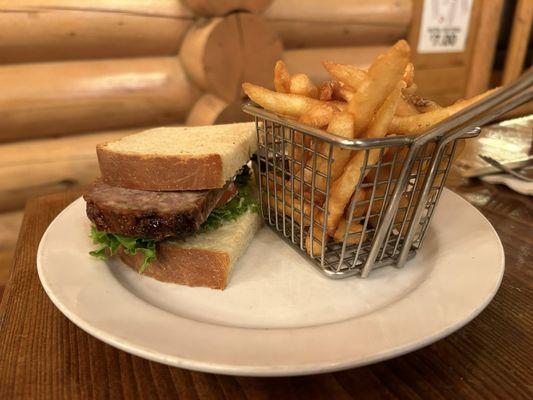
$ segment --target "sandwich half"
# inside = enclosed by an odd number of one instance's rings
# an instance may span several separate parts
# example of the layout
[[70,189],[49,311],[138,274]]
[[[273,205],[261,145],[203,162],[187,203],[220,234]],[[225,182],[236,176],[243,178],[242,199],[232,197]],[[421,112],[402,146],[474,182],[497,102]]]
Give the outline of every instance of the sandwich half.
[[251,172],[247,165],[256,148],[255,123],[245,123],[203,127],[161,128],[146,131],[98,146],[97,151],[102,176],[84,193],[87,215],[93,224],[91,233],[92,241],[100,247],[90,254],[104,259],[117,254],[125,264],[143,274],[165,282],[222,289],[227,285],[233,265],[244,252],[261,223],[254,192]]
[[112,185],[126,188],[159,191],[180,191],[222,188],[250,158],[256,150],[257,144],[254,123],[237,123],[212,126],[188,127],[163,127],[149,130],[97,146],[97,154],[102,177],[105,182]]

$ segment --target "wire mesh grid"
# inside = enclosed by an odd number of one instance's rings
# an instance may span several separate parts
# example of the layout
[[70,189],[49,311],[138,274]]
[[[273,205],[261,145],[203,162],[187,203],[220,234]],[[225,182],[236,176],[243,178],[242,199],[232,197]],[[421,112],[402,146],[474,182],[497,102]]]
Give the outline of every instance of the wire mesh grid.
[[[384,140],[360,149],[356,152],[287,125],[278,120],[255,116],[258,146],[256,170],[262,214],[268,225],[316,266],[319,271],[332,278],[340,278],[354,275],[367,276],[371,269],[396,263],[409,231],[415,232],[409,251],[411,258],[421,245],[440,195],[453,157],[455,142],[446,143],[438,152],[439,142],[424,143],[411,155],[412,140]],[[344,186],[340,184],[338,178],[342,172],[335,163],[359,153],[360,165]],[[408,167],[407,175],[397,208],[393,213],[390,224],[385,224],[383,218],[389,207],[402,173]],[[431,189],[426,199],[422,201],[420,194],[428,176],[428,167],[434,162],[437,166],[437,172],[432,176]],[[335,194],[340,191],[348,194],[349,200],[340,213],[334,213]],[[378,249],[374,239],[380,230],[384,238]],[[418,206],[423,208],[420,218],[412,219]],[[373,247],[377,248],[377,253],[368,260]]]

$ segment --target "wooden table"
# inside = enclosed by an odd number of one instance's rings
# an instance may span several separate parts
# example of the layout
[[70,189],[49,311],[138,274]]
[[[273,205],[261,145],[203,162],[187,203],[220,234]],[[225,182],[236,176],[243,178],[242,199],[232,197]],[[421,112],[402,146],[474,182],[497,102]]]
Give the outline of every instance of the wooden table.
[[388,361],[369,366],[336,373],[294,378],[244,378],[207,374],[172,368],[136,357],[110,347],[77,328],[54,307],[39,284],[35,265],[37,245],[46,227],[59,212],[79,194],[71,192],[39,198],[29,203],[18,242],[13,272],[0,307],[0,399],[146,398],[151,399],[245,399],[249,398],[300,399],[320,398],[335,399],[357,398],[416,399],[466,399],[479,398],[520,399],[532,398],[533,368],[533,268],[533,206],[531,198],[518,195],[504,188],[478,184],[461,190],[461,194],[480,209],[496,228],[503,242],[506,255],[506,270],[502,285],[494,300],[481,315],[463,329],[445,339],[416,352]]

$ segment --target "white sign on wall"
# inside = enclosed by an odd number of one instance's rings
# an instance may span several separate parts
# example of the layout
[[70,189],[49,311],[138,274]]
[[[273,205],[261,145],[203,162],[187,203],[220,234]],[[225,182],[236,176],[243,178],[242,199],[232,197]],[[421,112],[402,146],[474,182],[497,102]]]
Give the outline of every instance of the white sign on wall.
[[470,19],[473,0],[424,0],[418,47],[418,53],[439,53],[460,52],[464,51],[469,28]]

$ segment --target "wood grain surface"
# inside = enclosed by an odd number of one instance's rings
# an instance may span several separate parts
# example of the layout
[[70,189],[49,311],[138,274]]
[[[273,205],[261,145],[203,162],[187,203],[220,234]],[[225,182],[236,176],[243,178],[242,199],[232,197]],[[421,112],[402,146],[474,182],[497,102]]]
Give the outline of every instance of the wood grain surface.
[[83,132],[174,123],[184,120],[191,107],[202,94],[189,80],[177,57],[144,57],[139,58],[0,65],[0,142],[15,141],[32,138],[73,134]]
[[407,32],[411,18],[412,0],[324,0],[275,0],[271,6],[267,8],[263,15],[280,36],[286,48],[355,46],[368,45],[389,45],[404,37]]
[[47,61],[165,55],[173,55],[177,53],[184,35],[188,28],[193,24],[194,15],[181,1],[171,0],[137,0],[133,1],[115,0],[97,0],[87,1],[65,0],[0,0],[0,24],[3,28],[0,44],[0,64]]
[[170,399],[310,399],[315,398],[338,399],[531,399],[533,333],[533,271],[530,266],[533,255],[533,206],[530,198],[518,195],[502,187],[477,184],[460,190],[461,194],[479,209],[492,223],[502,239],[506,256],[506,271],[501,288],[490,305],[473,322],[447,338],[416,352],[371,366],[334,373],[294,378],[243,378],[191,372],[147,361],[115,349],[88,335],[68,321],[50,302],[39,283],[35,267],[36,248],[43,232],[54,217],[80,193],[72,191],[36,199],[28,204],[16,252],[16,256],[11,278],[0,306],[0,399],[118,399],[125,398]]
[[282,55],[282,44],[276,34],[260,16],[242,12],[230,14],[226,16],[198,20],[187,33],[180,50],[179,57],[187,74],[195,84],[205,91],[211,93],[228,102],[232,102],[242,97],[241,85],[243,81],[252,81],[258,85],[271,86],[273,68],[275,63]]
[[506,55],[505,63],[502,80],[502,84],[506,85],[517,79],[521,73],[523,69],[531,65],[531,60],[526,61],[529,39],[533,21],[533,3],[529,0],[518,0],[512,25],[512,29],[508,49]]

